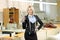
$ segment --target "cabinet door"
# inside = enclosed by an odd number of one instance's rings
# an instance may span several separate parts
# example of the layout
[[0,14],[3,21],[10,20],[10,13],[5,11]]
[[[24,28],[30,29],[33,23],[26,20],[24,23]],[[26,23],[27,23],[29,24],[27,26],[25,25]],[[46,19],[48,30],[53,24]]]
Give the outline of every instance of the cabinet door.
[[7,25],[8,22],[9,24],[9,9],[3,9],[3,20],[5,28]]
[[19,10],[17,8],[15,11],[15,20],[18,25],[19,22]]

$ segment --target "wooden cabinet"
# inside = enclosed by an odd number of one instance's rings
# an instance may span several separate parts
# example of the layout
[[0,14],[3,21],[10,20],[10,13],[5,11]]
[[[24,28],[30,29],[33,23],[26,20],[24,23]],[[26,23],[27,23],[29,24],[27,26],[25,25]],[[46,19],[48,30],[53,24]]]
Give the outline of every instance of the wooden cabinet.
[[19,9],[15,8],[6,8],[4,9],[3,10],[3,21],[5,28],[7,25],[7,23],[16,23],[18,26],[19,22]]

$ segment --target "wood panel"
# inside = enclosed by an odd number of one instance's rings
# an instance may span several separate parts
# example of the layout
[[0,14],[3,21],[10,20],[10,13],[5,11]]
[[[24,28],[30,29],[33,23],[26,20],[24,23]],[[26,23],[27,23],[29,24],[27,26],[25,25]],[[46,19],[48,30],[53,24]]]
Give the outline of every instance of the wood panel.
[[9,21],[9,16],[8,12],[9,14],[9,9],[3,9],[3,20],[5,28],[6,26]]

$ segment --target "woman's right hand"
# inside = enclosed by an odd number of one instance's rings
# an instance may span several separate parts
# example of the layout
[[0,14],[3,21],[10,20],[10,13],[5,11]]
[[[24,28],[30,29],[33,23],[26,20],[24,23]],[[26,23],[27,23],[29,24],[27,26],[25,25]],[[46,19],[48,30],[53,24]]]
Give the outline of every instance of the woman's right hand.
[[23,17],[22,20],[22,22],[25,22],[25,19],[27,18]]

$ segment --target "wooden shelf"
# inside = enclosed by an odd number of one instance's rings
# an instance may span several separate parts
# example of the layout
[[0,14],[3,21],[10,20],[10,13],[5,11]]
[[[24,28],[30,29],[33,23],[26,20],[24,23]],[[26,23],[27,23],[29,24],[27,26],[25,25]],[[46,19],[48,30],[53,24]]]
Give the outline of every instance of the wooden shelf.
[[7,23],[16,23],[18,26],[19,22],[19,9],[15,8],[4,8],[3,11],[3,21],[5,28],[7,25]]

